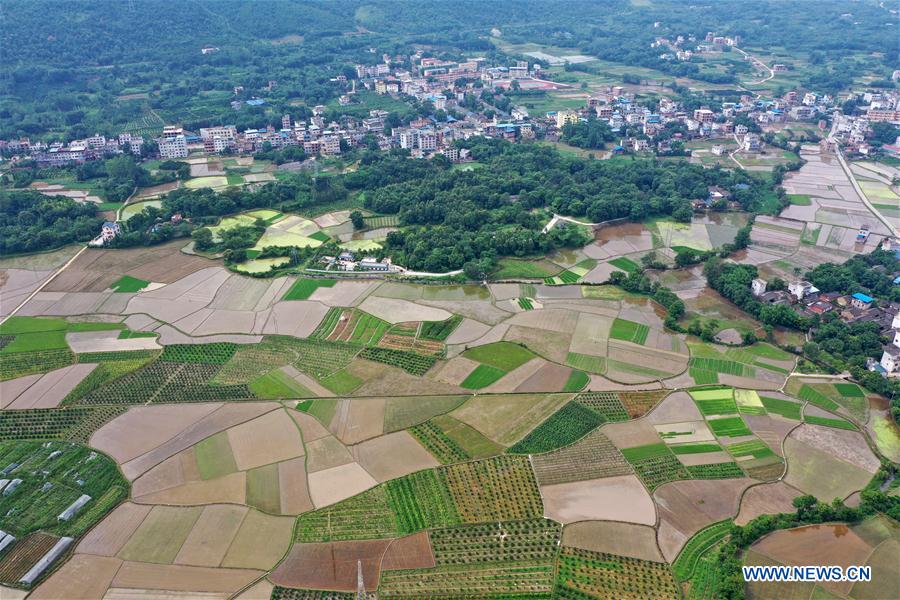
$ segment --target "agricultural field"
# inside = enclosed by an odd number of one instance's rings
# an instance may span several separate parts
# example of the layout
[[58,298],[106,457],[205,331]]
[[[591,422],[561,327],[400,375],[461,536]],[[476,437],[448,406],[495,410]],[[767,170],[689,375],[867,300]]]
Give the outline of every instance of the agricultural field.
[[[17,550],[0,553],[0,573],[22,573],[23,565],[65,535],[75,536],[73,548],[38,588],[52,598],[74,581],[95,596],[138,588],[162,595],[161,581],[178,581],[179,591],[230,596],[268,574],[253,590],[277,598],[335,597],[356,592],[356,560],[360,560],[370,596],[465,595],[535,597],[673,597],[681,585],[690,597],[715,597],[716,575],[712,558],[728,522],[791,509],[790,500],[802,493],[844,498],[863,488],[881,464],[864,440],[870,409],[866,391],[851,383],[790,375],[795,357],[765,343],[731,348],[666,331],[660,306],[611,286],[572,283],[570,272],[588,281],[605,265],[629,272],[664,232],[669,246],[689,232],[658,223],[613,237],[603,228],[589,250],[560,251],[541,261],[505,260],[500,267],[520,272],[488,285],[431,285],[309,277],[248,278],[174,247],[87,252],[66,272],[1,327],[0,449],[25,444],[47,457],[56,447],[76,448],[85,463],[65,471],[28,467],[42,478],[0,499],[0,515],[22,490],[33,498],[25,511],[9,514],[0,528],[17,533]],[[111,483],[67,523],[56,521],[64,495],[88,489],[68,480],[102,466]],[[349,218],[337,210],[300,223],[308,236],[337,235]],[[271,235],[289,216],[266,210],[241,215],[267,220]],[[734,224],[702,223],[712,245]],[[585,531],[634,531],[623,540]],[[373,216],[370,228],[393,227],[389,218]],[[0,469],[19,460],[0,454]]]

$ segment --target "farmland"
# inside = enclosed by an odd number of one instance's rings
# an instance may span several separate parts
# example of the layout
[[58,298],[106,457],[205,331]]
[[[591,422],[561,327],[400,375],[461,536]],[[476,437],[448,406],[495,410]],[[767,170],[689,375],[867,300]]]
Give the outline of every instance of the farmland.
[[[77,568],[111,573],[103,589],[114,589],[117,560],[159,579],[174,576],[158,569],[211,569],[203,575],[216,582],[270,573],[275,598],[334,597],[355,591],[356,557],[361,557],[368,591],[386,597],[468,596],[567,597],[671,597],[682,583],[691,597],[712,597],[718,583],[713,556],[728,520],[787,510],[800,491],[842,497],[862,489],[880,464],[855,428],[870,412],[865,391],[849,382],[792,376],[793,357],[766,343],[730,348],[669,331],[655,305],[610,286],[580,286],[567,280],[589,266],[578,252],[560,252],[543,262],[505,261],[504,267],[543,268],[545,274],[522,281],[476,285],[434,285],[301,277],[254,280],[203,263],[176,277],[148,268],[79,266],[79,281],[61,281],[49,301],[90,314],[17,317],[3,324],[0,449],[16,443],[47,454],[57,447],[76,448],[81,463],[47,471],[0,502],[30,499],[0,525],[18,534],[17,549],[0,555],[0,572],[8,557],[34,554],[61,535],[89,536],[88,554],[77,547],[44,586],[57,591]],[[95,477],[103,486],[70,522],[55,521],[69,498],[94,484],[72,484],[72,475]],[[601,536],[564,535],[564,531],[631,527],[641,543]],[[111,312],[81,308],[97,299],[73,294],[101,294]],[[410,536],[417,536],[416,563],[402,549]],[[204,592],[209,584],[193,581],[184,589]],[[309,592],[289,585],[319,581]],[[0,469],[19,460],[0,455]],[[314,226],[297,221],[310,239]]]

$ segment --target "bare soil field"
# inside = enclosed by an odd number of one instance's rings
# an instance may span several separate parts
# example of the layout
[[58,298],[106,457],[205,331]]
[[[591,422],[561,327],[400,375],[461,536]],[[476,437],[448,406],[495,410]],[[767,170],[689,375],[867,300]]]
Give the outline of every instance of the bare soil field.
[[871,478],[871,473],[847,462],[841,460],[828,453],[797,440],[791,435],[785,441],[785,456],[788,468],[784,481],[797,489],[820,498],[845,498],[852,493],[863,488]]
[[232,541],[222,562],[222,567],[237,568],[271,569],[283,556],[292,541],[294,518],[268,515],[252,509],[246,516]]
[[357,588],[358,564],[362,569],[362,576],[368,590],[376,590],[380,575],[382,558],[392,540],[363,540],[359,541],[295,544],[286,558],[272,573],[270,578],[277,585],[292,587],[355,592]]
[[76,550],[79,553],[111,557],[117,555],[149,513],[152,507],[128,502],[122,504],[83,537]]
[[307,470],[311,473],[331,468],[352,462],[353,458],[346,446],[333,436],[328,435],[308,443],[306,448],[307,452]]
[[518,393],[553,392],[563,390],[572,372],[571,368],[552,363],[543,364],[534,374],[519,385],[514,391]]
[[656,532],[654,528],[649,526],[611,521],[583,521],[568,524],[564,527],[562,537],[562,545],[598,552],[630,557],[657,562],[665,562],[656,543]]
[[295,459],[283,462],[278,464],[278,471],[280,498],[280,513],[295,515],[314,509],[310,498],[306,472],[305,457],[300,457]]
[[212,266],[216,263],[202,257],[184,255],[180,250],[183,240],[155,246],[123,249],[89,249],[80,256],[59,276],[46,286],[45,291],[70,292],[102,292],[124,275],[153,282],[171,283],[198,271]]
[[45,374],[15,396],[10,404],[5,404],[9,399],[4,399],[4,408],[13,410],[28,409],[45,409],[54,408],[84,379],[96,368],[97,364],[87,363],[79,363],[55,370]]
[[116,558],[76,554],[33,592],[29,597],[47,600],[58,600],[62,598],[102,598],[117,572],[122,565],[122,561]]
[[110,587],[144,590],[161,590],[179,592],[213,592],[231,594],[236,592],[265,574],[264,571],[241,569],[228,569],[140,563],[125,561],[115,576]]
[[703,419],[702,415],[688,393],[686,392],[676,392],[668,395],[654,408],[647,415],[645,420],[654,425],[669,423],[680,421],[697,421]]
[[739,513],[735,520],[735,524],[743,526],[758,516],[765,514],[789,513],[795,511],[792,502],[794,498],[803,494],[782,481],[755,486],[748,489],[743,496]]
[[674,560],[681,548],[693,534],[709,524],[737,515],[740,495],[755,480],[744,479],[678,481],[665,484],[656,489],[653,495],[659,514],[658,543],[667,560]]
[[640,420],[629,421],[604,425],[602,429],[603,433],[619,448],[630,448],[650,444],[659,443],[661,440],[656,430],[650,422],[646,419],[638,419]]
[[516,442],[574,396],[571,394],[476,396],[468,400],[450,415],[464,422],[476,429],[492,440],[507,446]]
[[375,438],[351,447],[350,450],[353,457],[362,467],[378,481],[382,482],[424,469],[439,466],[439,462],[406,431],[400,431]]
[[310,495],[316,508],[321,508],[357,494],[375,486],[378,482],[357,463],[355,462],[308,474]]
[[277,410],[227,430],[228,439],[232,449],[238,470],[246,470],[304,455],[304,449],[300,433],[293,421],[284,410]]
[[[383,428],[386,399],[382,398],[339,399],[335,416],[331,423],[329,428],[341,442],[348,445],[379,436],[383,433]],[[384,365],[378,365],[380,371]]]
[[625,475],[541,487],[545,517],[555,520],[564,524],[592,520],[602,520],[619,521],[653,526],[656,521],[656,512],[652,499],[635,475]]
[[230,505],[210,505],[205,507],[175,558],[173,562],[176,564],[211,567],[219,566],[241,525],[249,509],[245,507]]

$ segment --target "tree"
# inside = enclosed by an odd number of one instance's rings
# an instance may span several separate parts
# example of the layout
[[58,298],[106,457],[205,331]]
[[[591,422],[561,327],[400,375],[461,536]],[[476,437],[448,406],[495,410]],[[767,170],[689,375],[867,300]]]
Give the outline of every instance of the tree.
[[360,230],[365,227],[365,223],[363,214],[360,211],[356,210],[350,213],[350,219],[352,222],[354,229]]
[[191,236],[194,242],[194,246],[196,250],[203,251],[209,250],[214,244],[213,234],[209,228],[203,227],[194,230]]

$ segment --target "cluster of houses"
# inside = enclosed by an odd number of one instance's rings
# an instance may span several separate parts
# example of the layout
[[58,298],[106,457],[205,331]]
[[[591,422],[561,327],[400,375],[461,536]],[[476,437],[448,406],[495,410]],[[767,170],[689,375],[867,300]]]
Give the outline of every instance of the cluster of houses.
[[336,271],[357,272],[384,273],[397,273],[405,271],[402,267],[393,264],[389,256],[380,261],[376,257],[368,256],[357,258],[353,252],[349,251],[343,251],[337,257],[329,256],[325,256],[320,259],[326,270]]
[[34,159],[40,167],[57,167],[72,164],[82,164],[88,161],[110,157],[127,151],[136,156],[141,156],[143,140],[142,136],[123,133],[114,138],[107,138],[99,133],[85,139],[71,141],[67,144],[57,143],[33,142],[27,138],[16,140],[0,140],[0,152],[9,155],[23,155]]
[[[867,363],[868,369],[880,373],[885,376],[900,376],[900,302],[878,303],[870,296],[861,292],[846,295],[835,292],[821,292],[811,282],[800,280],[791,282],[786,290],[767,290],[767,281],[758,278],[753,280],[751,284],[752,293],[763,303],[776,305],[781,304],[791,306],[795,312],[806,317],[820,316],[830,313],[837,314],[842,321],[848,324],[873,322],[878,324],[880,336],[891,341],[883,346],[883,353],[880,361],[870,358]],[[892,273],[895,285],[900,285],[900,272]]]

